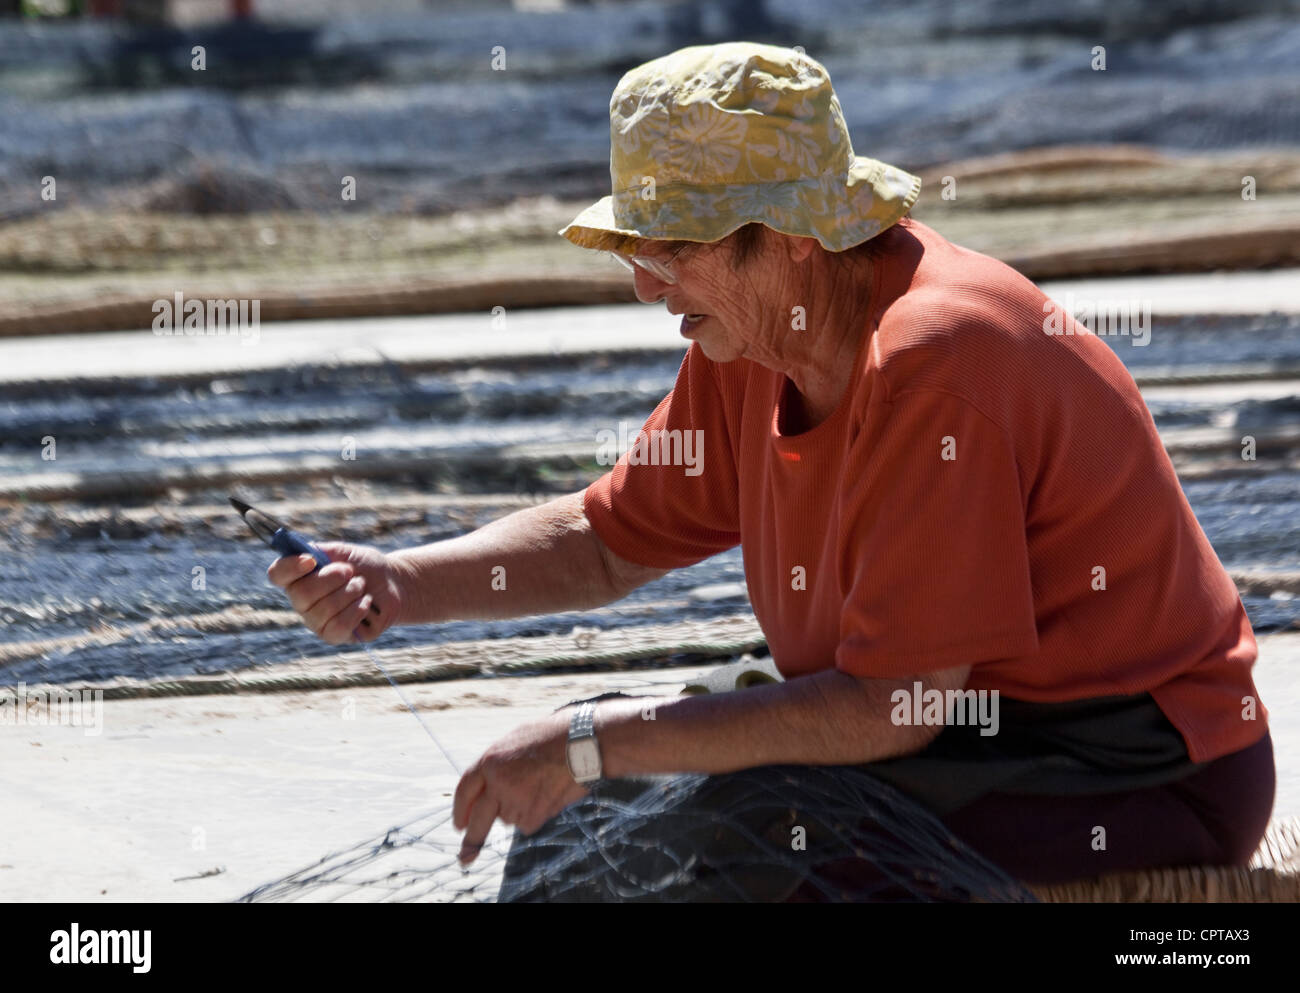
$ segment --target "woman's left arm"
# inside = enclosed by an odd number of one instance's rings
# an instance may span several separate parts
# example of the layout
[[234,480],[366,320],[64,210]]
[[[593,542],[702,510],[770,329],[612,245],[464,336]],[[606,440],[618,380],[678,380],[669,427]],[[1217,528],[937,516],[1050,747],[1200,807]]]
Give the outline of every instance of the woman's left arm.
[[925,747],[942,729],[934,726],[896,725],[890,718],[896,707],[892,696],[901,689],[910,701],[918,681],[923,691],[963,688],[970,671],[969,665],[905,679],[878,679],[853,676],[834,669],[776,684],[768,684],[730,693],[659,699],[614,699],[597,704],[595,726],[607,778],[671,772],[721,773],[770,764],[830,765],[863,763],[909,754]]
[[[835,670],[724,694],[694,696],[611,699],[596,704],[594,727],[606,779],[665,773],[721,773],[770,764],[832,765],[871,762],[921,751],[940,731],[942,726],[894,724],[894,694],[902,689],[910,700],[918,681],[922,691],[963,688],[971,670],[968,665],[914,677],[881,679],[854,676]],[[567,770],[566,746],[571,710],[567,709],[519,728],[490,747],[462,777],[455,793],[453,822],[466,832],[460,859],[472,862],[496,818],[530,833],[586,793]]]

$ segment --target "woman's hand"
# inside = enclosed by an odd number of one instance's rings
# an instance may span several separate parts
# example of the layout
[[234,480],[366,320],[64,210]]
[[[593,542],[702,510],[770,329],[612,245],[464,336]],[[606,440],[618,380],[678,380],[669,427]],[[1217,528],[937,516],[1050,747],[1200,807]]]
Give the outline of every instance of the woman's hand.
[[316,562],[308,555],[280,557],[268,569],[268,577],[272,583],[285,589],[292,607],[301,615],[306,626],[328,644],[341,644],[372,640],[397,621],[406,595],[404,591],[407,575],[382,552],[372,547],[335,542],[326,542],[317,545],[333,561],[313,573]]
[[519,727],[490,747],[463,775],[454,794],[453,825],[465,833],[459,858],[463,866],[475,860],[495,820],[518,827],[525,835],[531,834],[566,807],[582,798],[588,792],[573,779],[566,762],[566,747],[571,711],[567,709]]

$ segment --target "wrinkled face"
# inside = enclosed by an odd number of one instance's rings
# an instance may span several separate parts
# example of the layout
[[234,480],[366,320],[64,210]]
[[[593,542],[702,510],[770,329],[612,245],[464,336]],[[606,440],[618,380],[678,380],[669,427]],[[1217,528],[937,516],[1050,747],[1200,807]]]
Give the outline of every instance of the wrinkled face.
[[773,299],[780,268],[769,251],[758,251],[742,265],[736,266],[730,238],[710,244],[644,241],[636,254],[667,264],[678,282],[667,283],[638,266],[635,272],[636,297],[646,304],[664,300],[670,313],[682,315],[681,334],[689,340],[698,341],[707,358],[724,363],[745,355],[765,335],[765,306]]

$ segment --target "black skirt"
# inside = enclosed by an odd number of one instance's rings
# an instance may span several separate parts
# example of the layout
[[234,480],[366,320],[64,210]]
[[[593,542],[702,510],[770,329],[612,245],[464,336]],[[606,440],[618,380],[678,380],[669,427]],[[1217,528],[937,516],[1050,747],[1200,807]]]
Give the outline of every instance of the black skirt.
[[1188,776],[1200,767],[1190,759],[1183,738],[1148,693],[1039,704],[1000,697],[998,734],[983,736],[978,725],[948,726],[921,753],[862,765],[863,769],[920,802],[941,817],[991,793],[1056,796],[1114,793],[1166,784]]

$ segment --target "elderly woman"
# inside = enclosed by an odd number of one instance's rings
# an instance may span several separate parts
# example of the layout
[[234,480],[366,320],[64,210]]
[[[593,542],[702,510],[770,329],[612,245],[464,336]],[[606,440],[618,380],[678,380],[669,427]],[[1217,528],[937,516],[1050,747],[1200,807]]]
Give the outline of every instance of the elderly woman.
[[[721,774],[766,765],[865,766],[936,812],[958,837],[1021,879],[1038,883],[1166,864],[1244,864],[1262,836],[1273,802],[1272,745],[1250,672],[1257,648],[1239,596],[1194,517],[1134,382],[1110,348],[1080,327],[1068,335],[1043,333],[1064,317],[1033,284],[1000,262],[957,246],[908,216],[921,182],[899,169],[856,155],[825,69],[800,52],[748,43],[684,49],[627,73],[611,98],[612,192],[561,232],[580,247],[613,252],[633,270],[639,300],[665,303],[690,343],[673,389],[646,422],[645,431],[701,432],[702,472],[628,456],[584,491],[508,517],[460,538],[390,554],[342,544],[324,546],[339,561],[309,576],[310,560],[280,559],[269,571],[314,632],[332,643],[376,636],[387,626],[596,608],[656,578],[741,544],[751,603],[784,681],[727,694],[660,699],[650,722],[641,699],[601,699],[523,726],[491,747],[462,777],[454,802],[469,861],[497,819],[532,833],[600,780],[663,773]],[[932,691],[973,690],[999,707],[995,724],[944,727],[952,712],[929,707]],[[495,567],[506,568],[508,592],[492,588]]]

